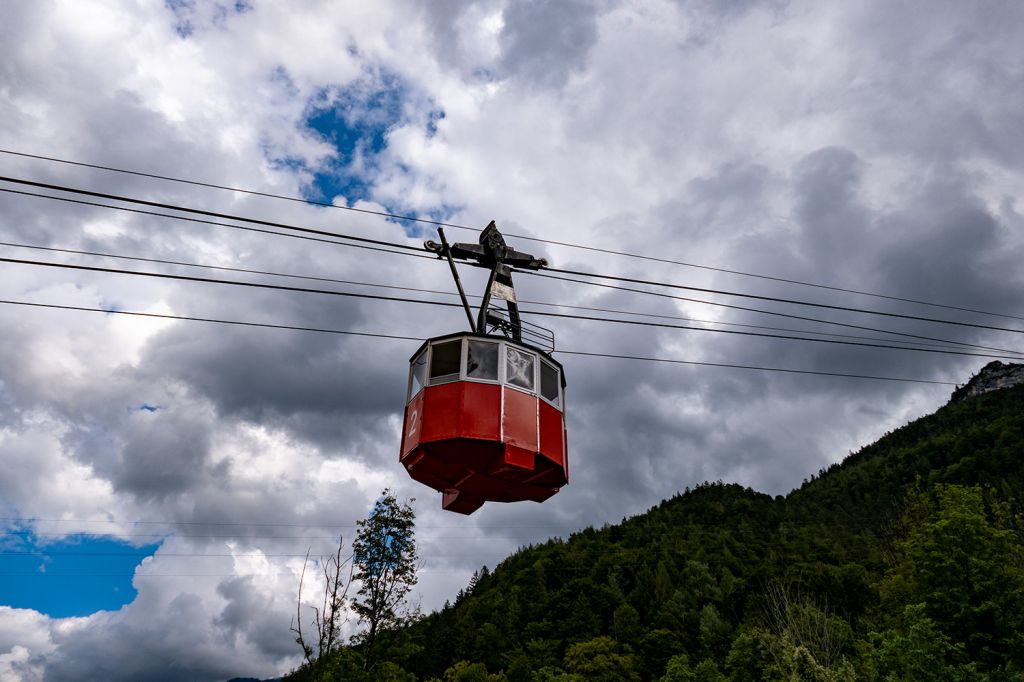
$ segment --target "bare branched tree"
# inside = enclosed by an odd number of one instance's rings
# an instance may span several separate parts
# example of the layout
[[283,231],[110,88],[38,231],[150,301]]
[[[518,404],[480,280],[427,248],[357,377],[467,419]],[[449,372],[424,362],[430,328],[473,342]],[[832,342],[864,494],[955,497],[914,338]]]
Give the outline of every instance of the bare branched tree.
[[801,647],[810,653],[816,663],[826,668],[831,668],[838,664],[850,634],[843,621],[830,613],[827,604],[818,605],[811,597],[801,591],[791,583],[773,579],[765,587],[765,621],[768,629],[793,648]]
[[[296,633],[296,641],[302,649],[306,665],[313,671],[319,668],[321,661],[325,660],[340,643],[340,629],[345,611],[346,595],[352,579],[352,567],[349,558],[342,560],[343,538],[339,537],[338,550],[332,555],[321,559],[318,563],[323,573],[325,583],[322,606],[313,608],[314,615],[312,622],[316,632],[316,639],[308,642],[302,630],[302,593],[305,574],[309,561],[309,552],[307,552],[300,577],[296,616],[291,630]],[[348,565],[348,577],[343,577],[343,568]]]

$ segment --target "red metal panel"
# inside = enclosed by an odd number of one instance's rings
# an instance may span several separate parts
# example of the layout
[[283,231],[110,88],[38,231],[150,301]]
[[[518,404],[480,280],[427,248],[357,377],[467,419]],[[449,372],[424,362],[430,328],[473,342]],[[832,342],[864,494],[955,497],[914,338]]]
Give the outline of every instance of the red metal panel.
[[460,437],[497,441],[501,439],[501,393],[502,389],[501,385],[467,381],[463,382],[464,390],[462,420],[460,431]]
[[404,457],[419,444],[422,430],[423,402],[424,391],[421,391],[406,407],[403,425],[401,455]]
[[463,398],[463,390],[464,382],[453,382],[446,384],[426,387],[423,391],[422,435],[419,439],[423,442],[428,442],[459,437]]
[[506,502],[524,500],[543,501],[557,492],[567,479],[564,419],[562,413],[534,395],[507,387],[479,382],[459,381],[425,388],[405,408],[400,459],[412,478],[444,493],[443,508],[469,515],[485,501]]
[[468,515],[471,514],[484,504],[485,499],[480,497],[474,497],[463,491],[453,489],[443,491],[442,506],[443,509]]
[[563,435],[563,414],[546,402],[542,400],[539,403],[539,414],[540,450],[541,454],[560,466],[565,467],[565,457]]
[[533,453],[538,450],[537,413],[538,397],[507,387],[503,387],[504,395],[503,434],[506,445],[515,446],[507,449],[514,460],[509,462],[522,466],[533,468]]

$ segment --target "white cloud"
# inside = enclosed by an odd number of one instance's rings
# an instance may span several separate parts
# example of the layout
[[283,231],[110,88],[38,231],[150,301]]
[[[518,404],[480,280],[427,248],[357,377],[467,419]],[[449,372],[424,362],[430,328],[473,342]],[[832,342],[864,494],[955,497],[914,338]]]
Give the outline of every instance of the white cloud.
[[[1018,10],[944,6],[906,20],[910,5],[758,2],[432,2],[255,3],[247,12],[217,3],[89,2],[22,3],[8,10],[0,30],[0,147],[293,195],[339,158],[303,124],[311,97],[358,83],[362,110],[376,90],[399,84],[401,114],[386,132],[387,148],[365,171],[366,194],[344,198],[370,210],[453,211],[452,221],[480,227],[493,218],[508,232],[982,307],[1018,308],[1024,282],[1011,266],[1024,249],[1015,194],[1021,182]],[[0,498],[5,515],[64,519],[46,528],[69,534],[102,527],[112,536],[138,540],[132,520],[170,538],[136,573],[137,600],[119,610],[66,621],[0,606],[0,677],[200,679],[277,674],[298,661],[288,629],[302,553],[311,545],[325,555],[338,531],[348,540],[383,486],[415,498],[424,568],[417,595],[428,610],[452,596],[481,564],[493,565],[519,545],[635,513],[688,485],[722,477],[777,494],[894,426],[941,404],[946,389],[567,357],[572,484],[544,505],[489,505],[468,519],[440,512],[436,495],[409,482],[396,460],[407,357],[416,344],[0,306]],[[0,230],[4,241],[450,290],[448,272],[426,261],[4,194]],[[413,335],[441,334],[463,324],[458,311],[2,264],[1,298]],[[930,358],[668,330],[647,331],[568,321],[553,322],[562,348],[962,381],[982,361]],[[401,227],[377,217],[4,156],[2,173],[390,240],[404,239]],[[837,296],[764,281],[509,239],[561,266],[786,296]],[[524,298],[798,328],[805,322],[526,277],[517,282]],[[1013,342],[997,335],[908,325],[899,329],[998,345]],[[3,247],[15,257],[88,261]],[[104,260],[102,265],[142,270],[157,266]],[[478,273],[463,273],[471,291],[483,284]]]

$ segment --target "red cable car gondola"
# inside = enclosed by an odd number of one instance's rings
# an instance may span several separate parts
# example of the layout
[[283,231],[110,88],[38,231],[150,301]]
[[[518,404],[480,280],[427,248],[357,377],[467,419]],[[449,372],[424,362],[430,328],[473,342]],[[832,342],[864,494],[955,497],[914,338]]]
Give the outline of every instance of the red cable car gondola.
[[[442,244],[427,242],[427,248],[448,259],[473,330],[428,339],[411,358],[400,459],[412,478],[443,493],[442,508],[469,515],[487,501],[511,502],[523,500],[544,501],[556,493],[568,480],[564,408],[564,376],[561,365],[550,356],[555,343],[551,332],[520,321],[509,266],[538,269],[547,263],[509,248],[492,222],[480,237],[480,245],[456,244],[449,247],[440,229]],[[472,318],[452,257],[471,258],[492,271],[476,322]],[[491,296],[507,301],[508,315],[489,307]]]

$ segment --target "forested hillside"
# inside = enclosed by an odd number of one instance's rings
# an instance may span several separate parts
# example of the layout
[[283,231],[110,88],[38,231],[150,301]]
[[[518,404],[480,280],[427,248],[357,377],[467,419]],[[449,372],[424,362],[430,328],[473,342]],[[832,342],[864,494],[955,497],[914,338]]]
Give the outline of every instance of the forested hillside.
[[374,668],[366,674],[357,651],[346,649],[335,655],[324,679],[571,681],[588,680],[1024,680],[1024,538],[1021,513],[1024,490],[1024,385],[955,402],[890,434],[815,477],[787,496],[774,498],[736,485],[709,483],[687,491],[620,525],[588,530],[516,552],[491,571],[483,569],[451,605],[387,635]]

